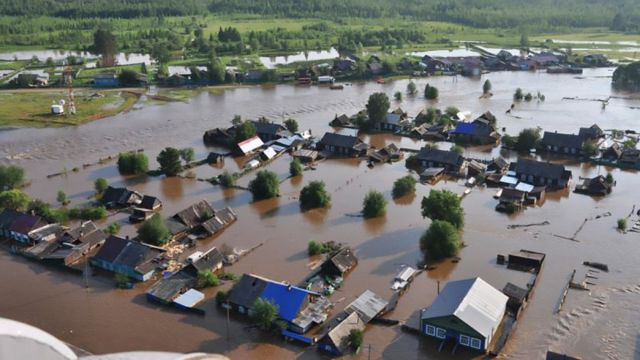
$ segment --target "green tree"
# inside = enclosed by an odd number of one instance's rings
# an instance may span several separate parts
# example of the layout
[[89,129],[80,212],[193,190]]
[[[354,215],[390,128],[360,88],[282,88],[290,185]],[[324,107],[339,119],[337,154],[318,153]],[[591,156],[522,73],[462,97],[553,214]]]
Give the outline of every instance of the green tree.
[[454,106],[448,106],[445,110],[445,114],[452,118],[457,117],[457,115],[460,111],[459,108],[458,108]]
[[106,218],[108,216],[108,212],[104,206],[86,206],[88,207],[76,208],[70,209],[68,213],[69,218],[75,219],[92,220],[98,220]]
[[219,58],[213,57],[210,62],[208,70],[209,70],[209,80],[214,84],[220,84],[224,83],[226,70],[224,65]]
[[290,118],[283,122],[288,131],[292,132],[290,133],[294,133],[298,132],[299,126],[296,120],[292,118]]
[[63,190],[59,190],[57,193],[57,200],[60,204],[65,205],[69,202],[68,198],[66,194]]
[[523,152],[527,152],[531,149],[536,148],[540,141],[540,130],[532,128],[527,129],[523,129],[519,134],[515,146],[515,150]]
[[300,204],[301,208],[306,209],[320,208],[329,206],[331,201],[331,195],[327,191],[325,187],[325,183],[322,181],[312,181],[306,186],[301,190],[300,199]]
[[514,94],[513,98],[517,101],[521,101],[524,97],[524,96],[523,92],[521,88],[517,88]]
[[94,188],[98,194],[102,194],[108,187],[109,186],[108,182],[105,178],[99,177],[101,178],[97,178],[94,183]]
[[372,190],[366,194],[363,203],[363,209],[362,211],[365,218],[371,218],[383,216],[386,214],[386,208],[387,202],[382,193]]
[[180,150],[180,156],[184,162],[188,164],[189,163],[193,162],[195,159],[195,153],[193,148],[189,147],[190,148],[184,148]]
[[308,244],[308,252],[309,256],[313,256],[318,255],[324,253],[328,251],[328,247],[316,240],[311,240]]
[[132,152],[128,152],[119,154],[118,163],[118,169],[121,174],[130,175],[136,175],[146,173],[148,170],[148,158],[144,153],[131,151]]
[[433,220],[443,220],[448,222],[453,225],[458,229],[462,228],[464,224],[464,212],[461,206],[460,197],[456,194],[448,190],[440,190],[432,189],[428,197],[424,197],[421,205],[423,217],[427,217]]
[[428,84],[426,84],[424,92],[424,97],[428,100],[434,100],[438,99],[439,95],[439,92],[437,88]]
[[357,329],[351,329],[349,335],[349,342],[350,346],[353,351],[358,351],[358,349],[362,346],[363,342],[363,333],[361,330]]
[[169,51],[169,46],[164,42],[158,42],[153,45],[153,46],[150,53],[151,57],[155,59],[159,64],[165,64],[170,60],[171,56],[171,55]]
[[235,177],[229,171],[225,170],[218,178],[220,185],[224,186],[225,187],[231,187],[235,186]]
[[395,91],[394,97],[396,101],[402,101],[402,92],[398,91],[396,93]]
[[167,147],[159,153],[157,157],[157,161],[160,165],[160,170],[168,176],[174,176],[181,172],[183,168],[181,161],[181,152],[177,149],[171,147]]
[[121,287],[121,288],[127,286],[128,283],[129,285],[130,280],[128,276],[128,275],[122,273],[116,272],[114,275],[114,279],[116,283],[116,286]]
[[490,80],[487,79],[484,83],[483,86],[483,94],[488,94],[490,93],[492,89],[492,85],[490,81]]
[[529,102],[533,99],[533,95],[531,93],[527,93],[524,98],[525,101]]
[[420,248],[424,252],[426,257],[436,260],[456,255],[461,246],[460,236],[453,224],[443,220],[434,220],[420,239]]
[[28,195],[20,190],[13,189],[0,192],[0,208],[5,208],[12,209],[20,211],[26,209],[29,204],[30,200]]
[[608,184],[611,185],[613,184],[615,180],[614,179],[613,175],[609,172],[609,174],[608,172],[605,179]]
[[0,191],[9,190],[20,187],[25,181],[25,176],[24,169],[18,166],[12,165],[7,166],[3,165],[0,165]]
[[408,94],[413,95],[417,93],[417,91],[416,84],[412,81],[410,81],[407,86],[407,92]]
[[299,160],[300,159],[294,158],[290,163],[289,170],[291,178],[292,177],[298,176],[302,174],[303,170],[302,165]]
[[139,84],[139,80],[138,75],[135,71],[127,69],[123,69],[118,75],[118,81],[121,86],[135,86]]
[[113,235],[117,234],[120,230],[121,227],[119,223],[115,222],[113,223],[112,223],[105,228],[105,232],[108,234]]
[[369,119],[369,123],[368,125],[372,128],[384,120],[390,107],[390,103],[388,98],[386,94],[379,92],[371,95],[370,96],[366,105],[366,107]]
[[279,310],[277,305],[271,301],[263,298],[258,298],[255,302],[251,314],[251,318],[254,324],[258,326],[261,330],[267,330],[271,328],[278,317],[278,312]]
[[255,178],[249,183],[249,188],[253,195],[254,200],[258,200],[271,198],[275,197],[279,195],[279,179],[275,173],[267,170],[262,170],[257,173]]
[[117,54],[118,48],[116,38],[109,30],[103,29],[97,29],[93,36],[93,50],[98,54],[102,56],[102,64],[107,67],[115,65],[115,55]]
[[138,236],[141,241],[155,245],[161,246],[167,243],[171,237],[171,234],[164,221],[159,214],[154,214],[151,218],[143,222],[140,226],[137,231]]
[[198,271],[198,279],[197,281],[200,288],[208,287],[212,287],[219,286],[220,284],[220,279],[210,270],[206,270],[202,271]]
[[235,114],[231,122],[233,126],[238,126],[242,124],[243,122],[241,115],[239,115]]
[[598,147],[594,142],[590,141],[585,141],[582,146],[581,150],[583,155],[590,157],[596,156],[597,155],[599,151]]
[[625,218],[621,218],[617,220],[617,226],[618,230],[622,231],[626,231],[627,227],[627,221]]
[[393,198],[397,198],[401,197],[410,193],[415,193],[415,186],[417,182],[415,178],[411,175],[407,175],[400,178],[395,181],[393,187],[392,192]]
[[236,141],[239,142],[243,141],[252,137],[255,136],[257,131],[255,125],[252,123],[254,122],[246,121],[236,127]]
[[455,144],[453,144],[450,149],[450,151],[454,152],[461,155],[464,153],[464,148],[462,146]]
[[529,41],[528,35],[526,33],[522,33],[520,39],[520,47],[523,48],[528,48],[530,44]]

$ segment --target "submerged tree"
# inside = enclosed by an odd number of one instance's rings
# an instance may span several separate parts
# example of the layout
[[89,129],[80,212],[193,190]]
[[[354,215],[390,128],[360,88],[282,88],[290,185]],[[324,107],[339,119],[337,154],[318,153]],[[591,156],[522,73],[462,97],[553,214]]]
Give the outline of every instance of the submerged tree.
[[171,238],[171,234],[164,221],[159,214],[154,214],[151,218],[142,223],[142,225],[138,228],[137,232],[139,237],[141,241],[155,245],[164,245]]
[[420,247],[428,258],[436,260],[456,255],[461,246],[460,238],[459,234],[454,225],[444,220],[434,220],[420,239]]
[[274,324],[277,319],[279,310],[277,305],[273,302],[267,299],[262,298],[258,298],[255,302],[250,316],[252,320],[259,328],[263,330],[267,330],[271,328]]
[[390,107],[390,103],[388,98],[386,94],[380,92],[370,95],[366,107],[368,115],[368,126],[371,128],[375,127],[378,124],[383,121]]
[[415,193],[415,186],[417,182],[415,178],[411,175],[407,175],[400,178],[395,181],[393,187],[392,192],[393,198],[397,198],[401,197],[410,193]]
[[490,81],[490,80],[487,79],[484,83],[483,86],[483,94],[488,94],[490,93],[492,89],[492,85]]
[[424,92],[424,97],[428,100],[434,100],[438,99],[439,95],[439,92],[437,88],[428,84],[426,84]]
[[433,220],[443,220],[448,222],[453,225],[456,229],[461,229],[464,224],[464,212],[461,206],[460,197],[456,194],[448,190],[440,190],[432,189],[428,197],[424,197],[421,204],[423,217],[427,217]]
[[327,192],[325,187],[325,183],[321,181],[312,181],[306,186],[301,190],[300,199],[300,206],[304,209],[309,209],[325,207],[329,206],[331,201],[331,195]]
[[252,192],[254,200],[258,200],[271,198],[275,197],[279,195],[279,180],[277,175],[273,172],[266,170],[262,170],[257,173],[255,178],[249,183],[249,190]]
[[97,29],[93,36],[94,43],[93,44],[94,52],[102,56],[102,62],[103,66],[110,67],[115,65],[115,55],[117,54],[118,48],[116,38],[111,32],[110,30],[102,29]]
[[383,216],[386,214],[386,208],[387,202],[382,193],[372,190],[366,194],[363,203],[363,208],[362,212],[365,218],[373,218]]
[[181,172],[183,168],[181,160],[181,154],[180,150],[171,147],[167,147],[158,154],[157,160],[160,165],[160,170],[168,176],[174,176]]

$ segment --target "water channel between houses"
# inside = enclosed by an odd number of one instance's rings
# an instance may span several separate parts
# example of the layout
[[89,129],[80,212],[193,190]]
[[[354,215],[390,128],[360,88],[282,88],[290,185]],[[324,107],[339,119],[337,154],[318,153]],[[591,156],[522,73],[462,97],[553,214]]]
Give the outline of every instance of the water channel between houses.
[[[228,125],[235,113],[251,119],[263,115],[276,122],[291,116],[317,136],[331,130],[327,123],[337,114],[352,114],[363,107],[370,93],[405,91],[408,80],[385,83],[355,83],[338,92],[327,88],[284,85],[229,89],[218,95],[204,91],[186,103],[155,104],[78,127],[0,131],[0,158],[24,166],[31,183],[26,192],[54,204],[58,188],[68,193],[73,205],[87,202],[97,177],[106,177],[112,185],[124,185],[164,200],[163,216],[168,216],[202,198],[212,202],[215,208],[232,206],[238,214],[238,221],[218,236],[199,242],[199,247],[227,244],[240,249],[265,244],[227,270],[238,274],[249,272],[297,284],[310,269],[306,249],[309,239],[332,240],[353,246],[360,264],[347,276],[343,287],[330,298],[337,303],[335,313],[368,288],[388,299],[391,279],[403,264],[414,265],[420,257],[418,239],[430,221],[420,216],[420,201],[432,187],[419,184],[416,196],[393,201],[390,192],[393,181],[407,173],[403,162],[370,167],[355,160],[328,160],[298,178],[283,180],[280,198],[253,203],[249,192],[224,189],[191,179],[155,177],[132,179],[119,176],[114,162],[82,169],[82,165],[127,150],[144,148],[155,168],[155,157],[165,146],[194,147],[198,159],[212,150],[201,143],[204,130]],[[565,191],[549,193],[543,205],[511,217],[495,212],[494,189],[476,188],[463,200],[466,216],[463,239],[466,244],[459,263],[445,262],[420,276],[388,317],[401,320],[412,319],[436,297],[437,282],[480,276],[500,290],[508,281],[524,286],[529,276],[495,264],[496,254],[522,249],[542,251],[548,255],[531,302],[501,357],[518,359],[540,359],[548,348],[589,358],[637,358],[640,345],[640,268],[635,264],[640,255],[640,234],[619,234],[615,229],[616,218],[626,217],[634,205],[640,205],[637,189],[640,182],[637,173],[565,161],[575,178],[611,172],[618,182],[609,198],[598,199]],[[115,290],[112,279],[102,275],[89,277],[90,288],[85,290],[83,277],[0,252],[0,315],[35,325],[68,342],[96,353],[135,350],[200,351],[225,353],[232,358],[319,358],[320,353],[248,330],[246,321],[232,317],[228,342],[224,314],[215,308],[213,299],[216,289],[208,290],[204,318],[150,304],[144,298],[145,283],[132,290]],[[422,90],[427,82],[441,89],[438,103],[429,103],[419,95],[393,103],[413,115],[429,104],[443,108],[453,105],[476,114],[489,110],[497,116],[499,128],[513,135],[526,126],[573,133],[596,122],[602,129],[640,129],[640,98],[613,91],[610,86],[611,69],[586,70],[582,76],[524,72],[502,72],[485,75],[481,80],[449,77],[415,79],[418,88]],[[371,343],[371,358],[426,359],[452,358],[449,352],[437,353],[438,343],[403,333],[398,327],[371,326],[365,331],[365,350],[359,356],[366,359]],[[571,270],[580,269],[584,260],[609,263],[610,273],[601,273],[589,292],[570,291],[563,313],[553,314]],[[330,209],[300,212],[297,199],[298,191],[311,180],[325,180],[333,200]],[[346,215],[359,212],[364,194],[371,189],[381,190],[389,200],[386,217],[369,220]],[[378,147],[391,143],[416,150],[424,143],[391,135],[365,136],[365,140]],[[510,116],[506,114],[516,88],[545,94],[547,101],[518,104]],[[242,159],[227,159],[224,167],[201,166],[193,171],[203,179],[242,166]],[[500,155],[512,160],[516,157],[497,148],[466,148],[465,156],[487,159]],[[267,166],[283,179],[288,176],[288,154]],[[615,95],[604,111],[600,102],[561,100],[565,97],[602,99]],[[492,81],[494,97],[479,100],[484,79]],[[551,225],[509,230],[506,225],[546,221]],[[462,194],[463,182],[448,181],[436,185]],[[48,180],[45,175],[76,167],[81,171]],[[590,218],[575,242],[552,235],[571,236],[586,219]],[[472,358],[475,354],[460,350],[453,358]],[[110,218],[102,224],[125,220],[125,213]],[[121,234],[133,235],[136,228],[127,224]],[[242,186],[254,176],[250,175],[239,181]],[[594,218],[609,211],[611,217]],[[447,149],[451,144],[441,143],[440,148]]]

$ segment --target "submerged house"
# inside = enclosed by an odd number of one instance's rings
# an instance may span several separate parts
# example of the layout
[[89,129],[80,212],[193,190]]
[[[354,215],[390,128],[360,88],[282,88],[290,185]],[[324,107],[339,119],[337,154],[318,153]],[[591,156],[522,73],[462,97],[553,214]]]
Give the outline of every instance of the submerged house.
[[240,142],[237,144],[237,148],[240,154],[244,156],[248,155],[256,151],[261,148],[264,144],[261,138],[256,135],[256,136],[250,138]]
[[335,320],[336,324],[330,327],[329,331],[318,341],[318,349],[339,356],[345,355],[349,353],[351,348],[350,337],[350,333],[354,330],[363,331],[366,327],[366,323],[359,317],[357,312],[353,312],[344,317],[340,317]]
[[259,299],[270,301],[278,307],[278,318],[286,322],[290,331],[299,334],[304,334],[312,327],[325,321],[327,317],[327,311],[330,303],[318,293],[284,283],[278,282],[252,274],[244,274],[231,290],[228,299],[228,305],[233,310],[241,314],[250,315],[255,302]]
[[110,208],[127,207],[127,206],[140,204],[144,196],[135,191],[130,190],[124,187],[120,188],[109,186],[105,191],[100,199],[100,203],[104,205],[106,208]]
[[558,153],[574,155],[578,155],[582,154],[582,149],[586,139],[578,135],[553,132],[544,132],[544,134],[540,146],[544,151]]
[[461,155],[455,152],[436,149],[434,148],[423,147],[415,158],[419,166],[424,169],[431,168],[444,168],[445,172],[456,175],[461,175],[465,166],[465,160]]
[[263,142],[267,142],[278,139],[291,136],[292,134],[282,124],[278,124],[260,120],[256,121],[251,121],[254,125],[256,129],[256,134]]
[[593,124],[592,126],[588,127],[584,127],[580,128],[579,132],[579,136],[585,139],[592,140],[597,140],[605,137],[605,135],[603,131],[597,124]]
[[219,210],[215,210],[206,200],[202,200],[177,213],[166,221],[167,226],[174,238],[180,237],[189,232],[196,232],[204,237],[213,235],[225,228],[237,219],[237,214],[229,207]]
[[141,281],[147,281],[153,276],[158,266],[157,260],[163,251],[158,248],[135,241],[112,235],[108,238],[98,252],[90,260],[91,265],[109,271],[126,275],[133,279]]
[[458,123],[455,129],[449,132],[449,137],[458,142],[477,144],[495,144],[500,140],[500,136],[491,123],[485,116],[489,116],[493,117],[493,115],[489,113],[486,114],[469,123],[463,122]]
[[211,145],[218,145],[230,148],[236,144],[236,130],[235,126],[230,128],[217,128],[206,131],[203,136],[203,143]]
[[367,324],[373,319],[377,317],[387,310],[388,302],[376,294],[369,290],[365,290],[361,295],[348,305],[346,306],[344,311],[348,314],[356,312],[362,321]]
[[624,149],[621,154],[619,159],[618,162],[619,163],[626,166],[637,168],[640,166],[640,150],[634,149]]
[[368,146],[361,141],[357,136],[353,136],[327,132],[316,145],[316,148],[321,151],[337,156],[357,157],[365,154]]
[[576,185],[574,192],[589,195],[600,196],[604,196],[612,192],[612,184],[608,183],[605,177],[601,175],[593,178],[585,178],[581,184]]
[[617,161],[622,156],[623,152],[623,148],[617,143],[613,143],[610,147],[603,151],[601,155],[602,159],[604,159],[610,161]]
[[340,250],[334,254],[330,256],[320,266],[322,274],[334,277],[342,277],[357,265],[358,261],[356,257],[353,253],[351,247],[345,247]]
[[34,241],[30,238],[29,233],[35,230],[43,227],[47,225],[47,222],[39,216],[20,212],[10,209],[5,209],[0,215],[0,235],[7,238],[26,244],[30,244]]
[[410,123],[406,113],[400,109],[394,111],[386,114],[386,115],[378,125],[377,123],[378,130],[383,131],[397,132],[402,130],[407,127]]
[[570,179],[572,178],[572,173],[570,170],[566,170],[563,165],[520,158],[513,167],[516,175],[515,177],[519,180],[535,186],[546,186],[553,189],[558,189],[567,187]]
[[330,126],[335,127],[352,127],[353,125],[350,117],[349,117],[345,114],[339,115],[341,116],[336,115],[333,120],[329,123]]
[[80,261],[94,250],[103,245],[108,236],[103,230],[99,229],[95,223],[91,221],[84,221],[79,226],[69,229],[64,230],[57,239],[47,242],[43,242],[29,250],[29,254],[41,260],[57,263],[66,266],[70,266]]
[[421,318],[421,332],[428,336],[443,340],[453,340],[459,345],[486,352],[498,329],[505,314],[508,297],[477,276],[476,278],[449,282],[431,305],[422,311]]

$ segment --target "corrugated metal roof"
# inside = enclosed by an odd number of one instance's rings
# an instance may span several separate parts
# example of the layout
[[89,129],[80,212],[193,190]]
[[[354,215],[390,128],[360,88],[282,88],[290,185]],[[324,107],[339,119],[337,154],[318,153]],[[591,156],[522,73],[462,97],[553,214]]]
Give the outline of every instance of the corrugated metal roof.
[[521,191],[527,193],[531,192],[534,188],[534,186],[533,185],[522,182],[521,182],[517,184],[515,188],[516,190]]
[[488,339],[498,327],[503,317],[505,310],[508,297],[480,278],[475,278],[449,282],[437,298],[422,314],[422,319],[428,319],[449,316],[455,316],[479,333]]
[[362,294],[355,300],[345,308],[345,312],[350,313],[357,312],[360,318],[366,323],[370,321],[382,311],[385,309],[388,304],[388,302],[369,290],[367,290]]
[[189,289],[189,290],[175,299],[174,303],[185,307],[190,308],[196,305],[206,297],[203,293],[193,289]]
[[296,318],[307,296],[311,293],[306,290],[286,284],[269,281],[265,287],[260,297],[264,299],[272,302],[278,306],[278,316],[284,320],[291,321]]
[[247,154],[257,149],[263,145],[264,144],[262,140],[257,136],[255,136],[251,138],[238,143],[238,146],[243,153]]
[[500,178],[500,182],[512,185],[514,185],[518,183],[518,179],[514,177],[505,175]]

